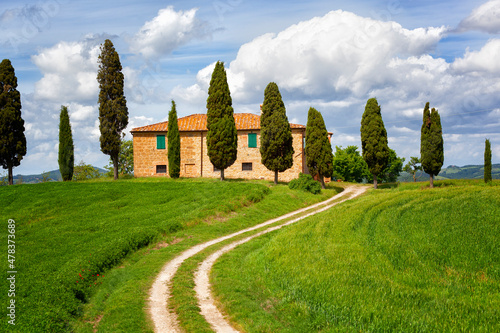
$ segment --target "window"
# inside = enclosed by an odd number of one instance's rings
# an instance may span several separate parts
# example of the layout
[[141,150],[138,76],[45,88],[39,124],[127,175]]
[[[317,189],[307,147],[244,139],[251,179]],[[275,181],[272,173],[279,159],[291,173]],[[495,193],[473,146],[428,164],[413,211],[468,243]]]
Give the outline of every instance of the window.
[[248,147],[251,148],[256,148],[257,146],[257,134],[255,133],[249,133],[248,136]]
[[252,164],[251,162],[249,163],[242,163],[242,171],[252,171]]
[[156,173],[159,174],[163,174],[167,172],[167,166],[165,165],[157,165],[156,168]]
[[157,149],[166,149],[165,136],[166,135],[158,135],[156,136],[157,140]]

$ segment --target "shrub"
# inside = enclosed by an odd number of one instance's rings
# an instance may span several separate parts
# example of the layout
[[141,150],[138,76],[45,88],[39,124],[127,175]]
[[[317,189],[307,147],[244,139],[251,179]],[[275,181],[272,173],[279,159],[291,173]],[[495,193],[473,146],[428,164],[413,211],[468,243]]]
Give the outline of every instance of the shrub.
[[321,193],[321,187],[320,183],[314,180],[312,176],[308,174],[300,173],[299,178],[292,180],[289,184],[289,188],[292,189],[301,190],[313,193],[313,194],[317,194]]

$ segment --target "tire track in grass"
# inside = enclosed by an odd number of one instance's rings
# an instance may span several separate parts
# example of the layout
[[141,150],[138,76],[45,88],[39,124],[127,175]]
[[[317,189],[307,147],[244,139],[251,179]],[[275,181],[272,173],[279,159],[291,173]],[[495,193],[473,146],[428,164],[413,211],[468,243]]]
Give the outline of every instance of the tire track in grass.
[[[324,207],[319,208],[299,217],[276,226],[271,227],[249,237],[231,243],[218,250],[205,259],[200,265],[198,269],[194,274],[195,290],[201,312],[205,319],[211,326],[215,332],[227,333],[240,332],[233,328],[216,306],[214,297],[211,292],[211,286],[209,280],[209,275],[213,265],[218,258],[238,246],[264,234],[277,230],[285,226],[292,224],[308,217],[324,211],[336,205],[351,199],[360,195],[366,191],[368,187],[357,187],[351,186],[341,193],[347,194],[352,193],[352,195],[340,201],[329,204]],[[335,197],[339,198],[339,194]]]
[[[154,324],[155,332],[182,332],[178,322],[176,314],[168,309],[168,302],[171,295],[170,290],[170,284],[173,277],[182,263],[187,259],[213,245],[224,241],[248,232],[262,228],[280,221],[311,210],[313,211],[305,215],[287,222],[281,225],[267,229],[259,234],[246,238],[246,241],[263,233],[271,231],[292,223],[330,208],[335,205],[359,195],[365,192],[366,187],[362,187],[350,186],[340,193],[327,200],[295,211],[257,225],[195,246],[185,251],[175,258],[165,264],[153,283],[149,293],[148,306],[150,316]],[[330,204],[331,202],[353,192],[353,195],[341,201]],[[214,327],[218,327],[219,323],[214,324],[204,315],[209,323]],[[206,274],[208,280],[208,272],[212,266],[210,265]],[[209,291],[209,295],[213,305],[213,299]],[[211,308],[211,305],[203,305],[203,307]],[[237,332],[234,329],[230,332]],[[205,299],[206,295],[201,297]],[[212,263],[216,261],[216,257]],[[237,243],[233,248],[238,245]],[[229,246],[235,243],[231,243]],[[204,310],[202,309],[202,315]],[[222,316],[219,311],[219,315]]]

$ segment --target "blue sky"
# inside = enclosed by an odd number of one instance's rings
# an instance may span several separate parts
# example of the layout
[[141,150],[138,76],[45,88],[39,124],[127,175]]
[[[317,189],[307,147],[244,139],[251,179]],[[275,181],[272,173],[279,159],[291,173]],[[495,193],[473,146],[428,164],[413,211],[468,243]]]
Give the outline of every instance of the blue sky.
[[377,97],[388,134],[390,147],[403,157],[418,156],[422,110],[427,101],[441,113],[445,143],[445,165],[483,164],[484,138],[492,141],[493,163],[500,163],[500,1],[431,1],[425,0],[345,1],[268,1],[228,0],[202,1],[106,1],[39,0],[0,4],[0,56],[11,60],[16,70],[22,99],[29,151],[13,174],[28,174],[57,169],[58,119],[61,105],[68,105],[75,143],[75,159],[101,167],[108,163],[108,156],[100,152],[99,141],[96,73],[99,46],[107,37],[112,40],[120,56],[124,70],[130,122],[126,132],[135,127],[166,120],[172,99],[176,100],[179,116],[204,112],[209,80],[215,61],[225,61],[235,112],[259,113],[265,86],[273,80],[280,87],[290,121],[305,124],[308,110],[311,106],[322,112],[329,130],[334,132],[332,143],[339,146],[360,145],[359,126],[365,103],[370,97]]

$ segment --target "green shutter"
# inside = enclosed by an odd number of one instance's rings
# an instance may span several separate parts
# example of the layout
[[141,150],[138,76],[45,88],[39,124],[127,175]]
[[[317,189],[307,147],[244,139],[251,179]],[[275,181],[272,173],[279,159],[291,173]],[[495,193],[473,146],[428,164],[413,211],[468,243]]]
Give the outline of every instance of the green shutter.
[[166,135],[157,135],[157,149],[166,149],[165,136]]
[[255,133],[249,133],[248,136],[248,147],[251,148],[256,148],[257,146],[257,134]]

